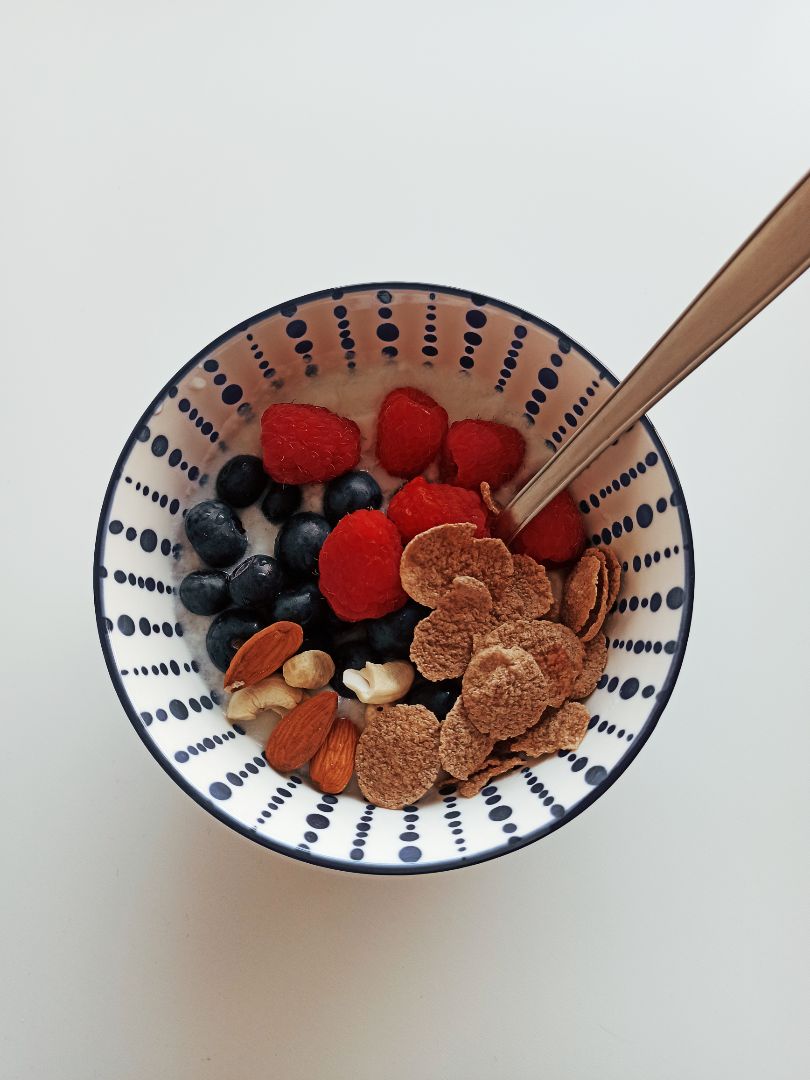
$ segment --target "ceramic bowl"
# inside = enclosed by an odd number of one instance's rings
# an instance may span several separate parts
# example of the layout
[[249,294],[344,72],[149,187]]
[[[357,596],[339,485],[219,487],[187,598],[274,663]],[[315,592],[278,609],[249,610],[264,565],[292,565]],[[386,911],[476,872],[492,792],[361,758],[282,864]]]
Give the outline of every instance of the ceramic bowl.
[[460,799],[448,784],[400,812],[372,808],[357,794],[321,796],[304,775],[278,775],[266,764],[260,744],[231,726],[224,717],[221,677],[210,667],[199,635],[177,598],[178,576],[188,555],[182,524],[183,510],[211,494],[217,469],[234,450],[258,449],[258,419],[268,403],[289,400],[323,401],[352,416],[352,401],[378,401],[391,385],[425,385],[454,417],[510,415],[521,428],[535,458],[557,450],[617,382],[593,356],[552,325],[509,304],[446,286],[388,283],[321,291],[272,308],[229,330],[195,356],[163,387],[135,425],[115,466],[101,510],[94,569],[98,625],[106,663],[123,708],[145,746],[170,777],[205,809],[255,843],[298,859],[333,868],[370,873],[422,873],[474,864],[520,848],[559,828],[597,800],[628,766],[651,734],[673,689],[686,647],[694,588],[691,535],[687,513],[675,471],[652,425],[642,420],[609,449],[572,485],[592,542],[613,546],[624,568],[621,596],[604,627],[610,643],[607,670],[586,704],[593,716],[578,752],[552,755],[493,782],[472,800]]

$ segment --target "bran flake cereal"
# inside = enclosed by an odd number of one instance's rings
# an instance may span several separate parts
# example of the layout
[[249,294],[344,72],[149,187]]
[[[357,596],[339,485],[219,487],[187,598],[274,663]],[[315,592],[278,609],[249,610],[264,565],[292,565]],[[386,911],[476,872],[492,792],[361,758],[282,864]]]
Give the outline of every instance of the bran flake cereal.
[[607,604],[609,593],[608,572],[604,556],[600,557],[591,551],[586,551],[577,563],[567,578],[564,586],[561,613],[561,621],[569,627],[584,641],[588,641],[597,634],[607,613]]
[[517,755],[503,758],[495,757],[487,759],[482,768],[460,784],[457,791],[461,797],[468,798],[475,796],[495,777],[509,771],[517,766],[526,764],[522,757]]
[[459,698],[448,713],[441,726],[439,750],[441,767],[455,778],[466,779],[474,772],[481,768],[492,750],[495,741],[489,735],[481,733],[470,721],[466,714],[461,697]]
[[549,684],[531,655],[523,649],[494,646],[475,653],[462,679],[462,700],[469,719],[481,732],[492,736],[495,740],[506,739],[519,734],[537,722],[549,699]]
[[410,651],[410,658],[424,677],[432,681],[462,677],[471,657],[473,634],[476,628],[491,624],[492,597],[486,586],[475,578],[460,576],[455,578],[435,609],[416,625]]
[[389,809],[399,809],[418,800],[436,781],[439,770],[439,723],[435,715],[421,705],[393,705],[385,708],[371,719],[358,742],[355,759],[355,766],[358,783],[365,798],[376,806]]
[[580,699],[588,697],[595,689],[600,677],[606,667],[608,651],[605,634],[599,633],[585,645],[584,664],[569,693],[569,698]]
[[582,670],[585,652],[582,643],[568,627],[553,622],[518,619],[500,625],[494,629],[475,636],[475,649],[499,645],[505,648],[521,648],[530,653],[548,682],[548,705],[560,706],[570,694],[575,682]]
[[494,612],[499,621],[520,618],[532,619],[541,617],[547,613],[552,605],[553,597],[551,583],[544,567],[529,556],[521,555],[512,555],[513,573],[507,577],[487,582],[493,597]]
[[521,752],[530,757],[536,757],[562,750],[576,750],[586,733],[590,716],[585,706],[578,702],[567,702],[560,708],[552,711],[524,734],[510,741],[509,748],[512,752]]
[[425,606],[436,608],[455,577],[468,576],[486,582],[488,575],[509,576],[512,572],[512,557],[503,542],[494,538],[475,539],[475,526],[469,523],[439,525],[416,536],[405,547],[400,566],[400,575],[403,588],[410,597]]

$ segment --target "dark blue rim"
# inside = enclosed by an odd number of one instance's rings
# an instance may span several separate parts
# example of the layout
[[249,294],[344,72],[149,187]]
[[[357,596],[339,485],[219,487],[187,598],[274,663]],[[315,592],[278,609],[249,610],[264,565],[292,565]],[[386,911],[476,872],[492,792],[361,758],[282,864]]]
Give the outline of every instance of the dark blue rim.
[[122,465],[136,442],[138,433],[167,395],[169,388],[183,378],[217,347],[290,304],[301,305],[332,296],[333,292],[354,293],[384,289],[443,293],[493,305],[535,325],[557,337],[565,337],[611,386],[618,386],[618,379],[575,340],[551,324],[515,306],[479,293],[452,287],[406,282],[378,282],[325,289],[283,302],[251,317],[230,329],[202,349],[167,382],[141,416],[120,453],[104,496],[95,545],[93,574],[94,600],[100,642],[109,673],[117,694],[138,736],[158,763],[185,792],[209,813],[246,838],[274,851],[300,861],[347,872],[388,875],[408,875],[440,872],[482,863],[526,847],[571,821],[601,797],[634,760],[652,733],[670,697],[682,665],[691,625],[695,578],[691,525],[682,489],[665,447],[653,426],[645,416],[641,421],[657,450],[678,501],[677,507],[682,533],[687,588],[678,635],[678,650],[673,656],[668,676],[656,699],[656,704],[645,725],[614,770],[572,809],[553,821],[509,845],[466,858],[460,858],[436,864],[399,866],[373,866],[345,863],[281,845],[250,830],[205,799],[158,751],[155,745],[148,739],[140,717],[133,707],[114,662],[102,608],[100,567],[103,559],[108,514],[114,492],[120,480]]

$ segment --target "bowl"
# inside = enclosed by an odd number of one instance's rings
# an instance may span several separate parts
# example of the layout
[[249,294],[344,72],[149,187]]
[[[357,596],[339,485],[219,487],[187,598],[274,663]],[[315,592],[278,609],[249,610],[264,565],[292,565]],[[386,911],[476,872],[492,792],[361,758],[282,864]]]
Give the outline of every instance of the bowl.
[[184,510],[211,493],[217,469],[233,452],[257,451],[260,413],[271,402],[295,400],[322,403],[373,427],[373,410],[390,387],[416,384],[434,395],[455,419],[473,415],[509,419],[524,432],[529,448],[527,469],[557,450],[615,386],[615,378],[568,334],[514,306],[458,288],[387,282],[317,292],[269,309],[232,328],[197,354],[161,389],[127,438],[104,497],[95,551],[94,588],[100,639],[110,676],[126,713],[145,746],[173,780],[206,810],[255,843],[300,860],[342,870],[387,874],[420,873],[468,866],[516,850],[558,829],[596,801],[630,764],[652,732],[673,690],[686,647],[694,589],[692,546],[687,510],[674,469],[653,426],[645,419],[636,424],[581,475],[573,486],[592,543],[612,546],[624,568],[621,596],[604,625],[609,643],[607,669],[586,704],[592,714],[588,733],[576,753],[559,752],[498,779],[471,800],[460,799],[452,783],[433,790],[416,805],[396,812],[368,806],[359,794],[320,795],[304,776],[276,774],[262,757],[262,745],[225,721],[221,675],[207,662],[199,620],[180,606],[176,584],[190,563],[182,522]]

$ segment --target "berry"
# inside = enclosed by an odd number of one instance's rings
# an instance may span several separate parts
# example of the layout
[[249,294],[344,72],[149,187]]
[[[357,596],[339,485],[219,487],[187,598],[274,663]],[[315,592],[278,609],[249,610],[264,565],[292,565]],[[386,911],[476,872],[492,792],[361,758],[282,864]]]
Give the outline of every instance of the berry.
[[300,487],[287,484],[281,484],[271,480],[267,491],[261,503],[261,510],[264,515],[271,523],[279,525],[298,510],[301,503],[302,495]]
[[258,612],[249,609],[237,608],[230,608],[218,614],[212,621],[206,635],[206,645],[209,656],[216,667],[222,671],[226,671],[231,661],[241,645],[266,625]]
[[216,481],[216,493],[219,498],[233,507],[242,508],[249,506],[257,500],[266,487],[268,480],[260,458],[253,455],[237,455],[229,460],[219,471]]
[[305,636],[301,652],[310,649],[318,649],[331,655],[348,640],[355,642],[364,636],[365,624],[361,622],[355,623],[347,623],[336,616],[323,596],[319,592],[320,607],[312,622],[304,627]]
[[525,453],[525,439],[514,427],[486,420],[469,419],[453,423],[447,432],[442,450],[441,475],[443,480],[466,488],[479,490],[481,482],[487,481],[493,490],[497,490],[514,476],[522,464]]
[[403,387],[391,391],[383,401],[378,417],[376,453],[381,466],[393,476],[411,478],[422,472],[437,455],[447,430],[448,417],[446,411],[426,394],[412,387]]
[[324,516],[333,527],[342,517],[359,509],[379,509],[382,503],[382,492],[378,483],[369,473],[362,471],[351,471],[329,482],[324,492],[323,507]]
[[381,617],[403,606],[408,599],[400,583],[399,568],[403,544],[395,526],[382,512],[374,510],[359,510],[341,519],[327,538],[320,555],[320,587],[336,616],[350,622]]
[[290,574],[297,577],[315,577],[318,573],[318,564],[320,551],[330,531],[330,526],[326,519],[317,513],[306,511],[292,515],[282,526],[277,535],[275,547],[275,555]]
[[409,600],[406,605],[399,610],[371,622],[368,627],[368,642],[382,660],[407,659],[416,624],[429,614],[431,610]]
[[449,523],[470,522],[476,525],[476,537],[488,536],[487,515],[480,498],[476,492],[445,484],[430,484],[420,476],[405,484],[392,498],[388,508],[388,516],[398,528],[403,540],[408,541],[420,533],[435,526]]
[[324,617],[327,605],[317,586],[313,581],[294,588],[286,589],[279,592],[271,608],[272,621],[288,621],[295,622],[306,628],[314,628]]
[[461,681],[454,679],[432,682],[420,678],[414,684],[405,699],[405,704],[416,705],[422,705],[435,714],[440,720],[444,719],[458,697],[461,689]]
[[529,555],[537,561],[553,566],[567,563],[577,558],[584,551],[586,536],[581,516],[574,500],[568,491],[563,491],[548,503],[516,537],[513,546],[514,552]]
[[180,598],[187,609],[193,613],[200,615],[213,615],[225,609],[229,603],[228,577],[224,572],[217,570],[201,570],[192,572],[184,578],[179,587]]
[[262,413],[261,434],[264,468],[274,481],[285,484],[297,484],[328,481],[355,467],[360,459],[360,430],[356,423],[325,408],[306,404],[273,404]]
[[189,509],[185,519],[185,528],[190,543],[202,560],[211,566],[219,568],[229,566],[238,561],[243,556],[247,546],[247,536],[239,518],[226,503],[215,500],[206,500]]
[[334,650],[333,658],[335,665],[335,673],[331,681],[331,685],[340,696],[347,698],[356,698],[356,694],[342,683],[342,675],[348,669],[360,670],[368,663],[377,662],[374,652],[365,641],[351,641]]
[[272,556],[259,554],[249,557],[232,571],[229,581],[230,596],[234,604],[243,607],[262,607],[270,604],[278,594],[283,584],[283,572],[278,562]]

